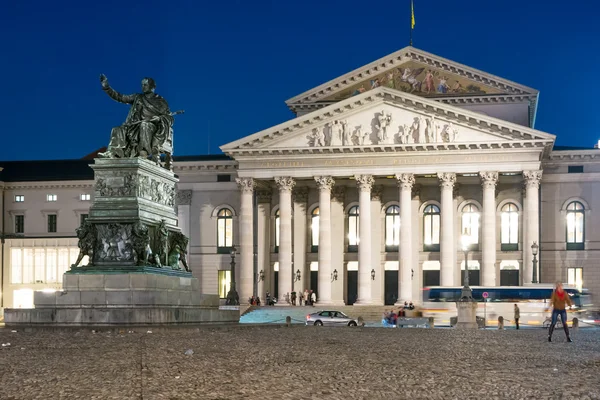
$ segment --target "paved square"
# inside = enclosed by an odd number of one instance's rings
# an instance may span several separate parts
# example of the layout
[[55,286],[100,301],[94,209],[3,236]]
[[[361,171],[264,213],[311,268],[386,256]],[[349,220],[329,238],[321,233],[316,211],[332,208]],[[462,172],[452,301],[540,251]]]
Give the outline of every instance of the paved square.
[[[407,399],[479,399],[486,398],[539,399],[600,399],[600,329],[584,329],[573,333],[574,343],[566,343],[563,331],[556,331],[554,343],[547,343],[545,330],[474,331],[466,333],[447,329],[396,329],[239,326],[235,327],[145,332],[141,330],[125,334],[87,331],[56,332],[42,331],[13,333],[8,329],[0,329],[0,342],[11,345],[0,348],[0,398],[5,399],[370,399],[386,398]],[[192,355],[183,354],[189,349],[194,350]]]

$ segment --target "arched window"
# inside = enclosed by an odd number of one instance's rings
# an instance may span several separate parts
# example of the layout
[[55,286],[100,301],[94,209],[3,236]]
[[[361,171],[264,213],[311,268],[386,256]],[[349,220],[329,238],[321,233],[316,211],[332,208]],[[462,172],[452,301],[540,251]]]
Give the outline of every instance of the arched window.
[[567,250],[584,250],[584,237],[585,217],[584,213],[585,209],[582,203],[577,201],[573,201],[568,204],[567,209],[567,227],[566,234]]
[[399,206],[395,205],[387,207],[385,214],[385,241],[386,251],[397,251],[399,246],[400,224],[400,211]]
[[462,208],[462,227],[461,232],[466,232],[470,237],[471,249],[477,249],[479,245],[479,223],[480,217],[479,210],[475,204],[469,203]]
[[217,252],[221,254],[228,254],[230,250],[233,245],[233,215],[230,209],[224,208],[219,210],[217,214]]
[[319,240],[319,208],[317,207],[312,211],[311,218],[311,252],[318,252]]
[[518,251],[519,226],[519,218],[518,209],[516,205],[512,203],[506,203],[501,209],[501,251]]
[[278,209],[275,214],[275,252],[278,252],[278,250],[280,242],[280,210]]
[[440,209],[435,205],[428,205],[424,211],[424,251],[440,251]]
[[348,252],[357,252],[360,239],[359,236],[359,206],[354,206],[349,209],[348,214]]

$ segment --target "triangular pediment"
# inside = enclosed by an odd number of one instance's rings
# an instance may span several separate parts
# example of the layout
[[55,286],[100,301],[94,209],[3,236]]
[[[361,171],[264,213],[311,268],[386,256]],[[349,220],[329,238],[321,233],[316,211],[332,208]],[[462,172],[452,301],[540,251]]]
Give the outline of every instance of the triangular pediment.
[[380,87],[370,91],[330,105],[312,113],[302,116],[221,147],[224,152],[231,155],[251,152],[280,151],[292,152],[296,150],[302,152],[362,152],[366,149],[381,151],[401,151],[410,148],[417,149],[478,148],[497,148],[517,146],[547,147],[552,145],[555,139],[553,135],[463,109],[385,87]]
[[293,109],[298,105],[320,103],[330,103],[343,100],[382,86],[428,98],[440,99],[458,97],[497,96],[508,96],[512,95],[537,97],[538,91],[504,79],[411,47],[407,47],[396,52],[305,92],[286,101],[289,107]]

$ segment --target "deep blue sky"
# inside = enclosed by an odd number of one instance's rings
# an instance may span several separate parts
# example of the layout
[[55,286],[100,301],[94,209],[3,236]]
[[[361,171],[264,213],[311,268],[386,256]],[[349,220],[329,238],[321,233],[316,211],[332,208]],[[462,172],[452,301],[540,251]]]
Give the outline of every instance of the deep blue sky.
[[[175,118],[175,153],[179,155],[219,153],[218,146],[292,118],[284,100],[408,45],[409,0],[370,2],[349,0],[271,1],[224,0],[214,1],[138,1],[109,0],[97,1],[5,1],[0,16],[0,74],[2,81],[0,103],[1,160],[50,159],[79,158],[108,143],[111,127],[123,123],[129,107],[112,101],[101,91],[98,75],[105,72],[113,88],[124,93],[138,92],[142,76],[153,76],[158,84],[157,92],[166,98],[172,110],[185,109],[187,114]],[[536,128],[557,135],[557,145],[592,146],[600,137],[600,115],[596,98],[598,75],[600,71],[600,38],[599,7],[592,1],[505,0],[501,1],[464,0],[455,2],[438,0],[415,0],[416,26],[414,36],[415,47],[537,89],[541,91]]]

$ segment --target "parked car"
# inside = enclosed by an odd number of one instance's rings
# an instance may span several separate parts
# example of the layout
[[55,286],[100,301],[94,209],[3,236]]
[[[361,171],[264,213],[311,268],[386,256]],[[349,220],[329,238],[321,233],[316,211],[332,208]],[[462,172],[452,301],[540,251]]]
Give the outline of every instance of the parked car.
[[338,311],[319,311],[306,316],[306,325],[325,326],[349,326],[354,327],[358,325],[357,320],[349,317],[342,312]]

